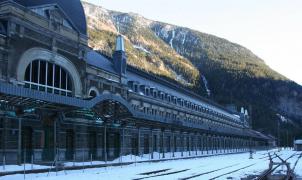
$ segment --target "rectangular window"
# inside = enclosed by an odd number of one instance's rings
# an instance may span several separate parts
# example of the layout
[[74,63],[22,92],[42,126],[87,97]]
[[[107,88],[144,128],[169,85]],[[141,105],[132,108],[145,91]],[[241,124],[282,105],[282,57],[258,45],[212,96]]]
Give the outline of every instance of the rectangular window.
[[67,75],[67,90],[72,91],[72,82],[70,78],[71,77]]
[[61,89],[66,89],[66,81],[67,75],[65,71],[63,69],[61,72]]
[[103,85],[103,89],[106,90],[111,91],[111,85],[107,84],[104,83]]
[[134,91],[137,92],[138,92],[138,85],[134,85]]
[[55,72],[54,81],[54,85],[56,88],[60,88],[60,70],[61,68],[59,66],[55,65]]
[[49,86],[53,86],[53,64],[48,63],[47,72],[47,85]]
[[46,62],[44,61],[40,61],[40,71],[39,82],[40,80],[39,84],[41,84],[45,85],[46,83],[46,75],[45,77],[46,73]]
[[30,76],[31,66],[29,65],[26,70],[25,75],[25,81],[30,81]]
[[37,83],[38,83],[38,67],[39,61],[33,61],[32,64],[32,82]]

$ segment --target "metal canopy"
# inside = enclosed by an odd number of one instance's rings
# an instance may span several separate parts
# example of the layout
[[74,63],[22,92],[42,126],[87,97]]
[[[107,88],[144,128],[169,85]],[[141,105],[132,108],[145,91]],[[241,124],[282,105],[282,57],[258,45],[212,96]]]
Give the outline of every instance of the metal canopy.
[[0,83],[0,101],[7,103],[14,106],[38,107],[46,107],[48,106],[62,108],[62,106],[68,106],[84,108],[88,105],[86,101],[77,98],[64,96],[53,94],[51,94],[39,91],[21,87],[1,82]]
[[158,124],[164,123],[170,126],[187,129],[187,128],[198,129],[207,132],[213,132],[221,134],[230,135],[252,137],[262,139],[266,139],[266,137],[258,134],[251,130],[246,129],[238,130],[233,130],[226,128],[215,128],[208,126],[194,125],[186,123],[180,124],[176,124],[172,121],[166,118],[155,116],[149,115],[139,111],[135,111],[129,104],[127,101],[120,96],[112,94],[103,94],[92,99],[88,100],[81,99],[73,97],[70,97],[47,93],[22,87],[0,82],[0,103],[18,107],[25,107],[28,109],[33,108],[48,109],[58,111],[62,111],[68,109],[82,109],[84,108],[93,110],[97,114],[104,120],[110,122],[117,120],[121,120],[126,121],[130,119],[134,120],[136,122],[146,122]]

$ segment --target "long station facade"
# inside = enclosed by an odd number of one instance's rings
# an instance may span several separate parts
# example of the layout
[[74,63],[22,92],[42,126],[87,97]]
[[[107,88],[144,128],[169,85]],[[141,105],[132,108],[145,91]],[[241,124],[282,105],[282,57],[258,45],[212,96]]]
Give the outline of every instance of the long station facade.
[[236,114],[215,103],[159,77],[151,75],[137,68],[127,65],[127,59],[122,35],[117,35],[115,51],[111,57],[95,51],[88,47],[88,40],[86,20],[83,8],[79,0],[45,0],[41,1],[31,0],[0,0],[0,158],[5,159],[6,163],[19,163],[23,161],[50,162],[57,158],[66,161],[75,161],[85,159],[108,161],[130,154],[137,155],[149,154],[152,159],[154,153],[158,153],[163,159],[167,153],[174,154],[188,152],[191,156],[198,152],[207,153],[215,151],[228,152],[248,149],[267,145],[267,137],[260,133],[251,129],[249,125],[249,117],[246,111]]

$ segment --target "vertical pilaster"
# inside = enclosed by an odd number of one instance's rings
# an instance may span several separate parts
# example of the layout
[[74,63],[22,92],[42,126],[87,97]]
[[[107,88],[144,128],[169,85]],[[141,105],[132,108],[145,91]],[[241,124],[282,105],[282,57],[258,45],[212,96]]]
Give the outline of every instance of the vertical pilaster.
[[104,155],[105,161],[107,164],[107,126],[105,122],[104,124]]

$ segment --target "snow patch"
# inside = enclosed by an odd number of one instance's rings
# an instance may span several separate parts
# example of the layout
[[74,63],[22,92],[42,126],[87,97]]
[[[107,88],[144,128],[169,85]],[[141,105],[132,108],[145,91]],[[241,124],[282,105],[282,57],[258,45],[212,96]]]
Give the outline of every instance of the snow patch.
[[172,68],[168,67],[167,67],[175,78],[176,78],[177,81],[180,82],[185,85],[189,85],[188,86],[192,84],[188,82],[181,74],[177,74],[177,72],[175,72]]
[[175,37],[175,30],[172,30],[172,36],[169,42],[171,48],[173,48],[173,41]]
[[141,45],[133,45],[134,48],[144,52],[148,54],[151,54],[151,52],[149,51]]
[[184,33],[182,43],[183,46],[186,40],[187,33]]
[[206,91],[208,96],[212,95],[211,94],[211,92],[208,86],[208,82],[205,76],[203,75],[202,74],[202,78]]
[[282,123],[289,123],[295,125],[295,123],[291,120],[280,114],[276,114],[280,119]]

